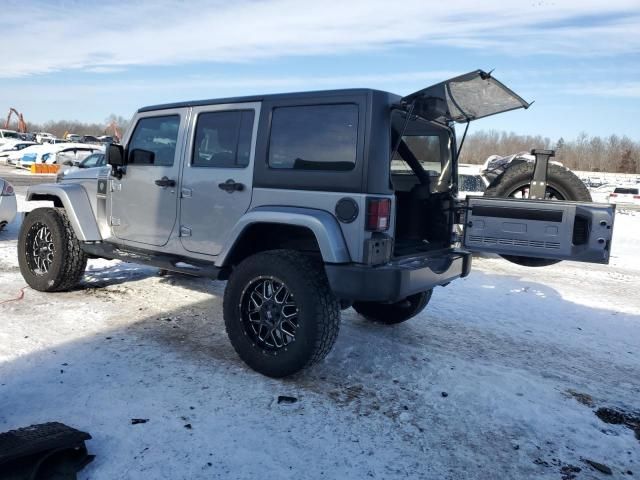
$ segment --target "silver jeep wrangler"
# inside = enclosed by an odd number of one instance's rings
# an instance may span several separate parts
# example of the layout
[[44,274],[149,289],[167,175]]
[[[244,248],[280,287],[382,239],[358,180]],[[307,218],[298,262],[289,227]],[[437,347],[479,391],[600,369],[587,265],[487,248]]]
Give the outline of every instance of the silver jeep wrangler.
[[[494,252],[524,265],[546,265],[563,259],[608,263],[615,206],[589,203],[590,197],[574,198],[570,184],[561,174],[554,177],[548,158],[553,152],[538,152],[538,162],[520,164],[518,174],[504,172],[515,189],[501,198],[471,197],[464,201],[456,201],[458,149],[453,125],[530,105],[484,71],[475,71],[405,96],[367,89],[295,93],[186,102],[140,108],[135,115],[122,145],[111,144],[106,152],[108,167],[68,175],[59,183],[29,187],[28,200],[52,200],[56,208],[39,208],[27,215],[21,229],[18,248],[21,273],[32,288],[45,292],[72,289],[81,280],[88,258],[120,259],[198,276],[228,280],[224,296],[224,317],[229,338],[237,353],[250,367],[268,376],[283,377],[321,360],[331,349],[338,334],[341,308],[352,306],[365,318],[389,324],[408,320],[426,307],[434,288],[470,273],[472,251]],[[463,238],[457,234],[459,224],[465,225]]]

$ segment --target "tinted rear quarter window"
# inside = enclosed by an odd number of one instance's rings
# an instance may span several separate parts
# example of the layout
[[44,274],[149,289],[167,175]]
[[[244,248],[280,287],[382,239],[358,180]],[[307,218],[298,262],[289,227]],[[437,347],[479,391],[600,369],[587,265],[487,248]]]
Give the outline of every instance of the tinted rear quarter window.
[[269,168],[276,169],[312,170],[331,171],[347,171],[353,169],[356,161],[358,126],[358,106],[354,104],[334,104],[326,105],[283,107],[274,108],[273,113],[268,158]]

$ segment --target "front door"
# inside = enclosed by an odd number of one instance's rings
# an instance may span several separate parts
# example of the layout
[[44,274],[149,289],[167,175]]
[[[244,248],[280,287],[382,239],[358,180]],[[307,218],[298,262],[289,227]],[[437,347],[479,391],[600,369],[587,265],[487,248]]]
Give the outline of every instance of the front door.
[[161,246],[166,244],[176,223],[177,213],[179,172],[184,140],[184,131],[187,121],[187,109],[174,109],[146,113],[138,118],[132,134],[127,143],[127,168],[121,179],[112,178],[111,209],[110,222],[115,236],[120,239],[145,245]]
[[464,233],[464,245],[468,250],[518,256],[563,260],[570,260],[594,263],[608,263],[609,259],[614,220],[615,205],[583,202],[555,201],[474,197],[468,197],[467,202],[467,209]]
[[213,255],[219,254],[226,242],[231,230],[249,207],[251,200],[255,143],[260,107],[260,103],[241,103],[193,108],[186,161],[184,165],[180,212],[180,238],[185,249],[192,252]]

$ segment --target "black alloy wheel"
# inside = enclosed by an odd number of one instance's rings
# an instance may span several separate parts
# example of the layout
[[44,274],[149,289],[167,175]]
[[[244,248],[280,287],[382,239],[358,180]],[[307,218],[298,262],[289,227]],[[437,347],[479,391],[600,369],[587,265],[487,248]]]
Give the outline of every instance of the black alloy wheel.
[[51,230],[45,225],[41,223],[36,223],[32,225],[27,234],[27,241],[26,255],[28,264],[32,272],[36,275],[43,275],[48,273],[53,263],[55,252],[55,247]]
[[270,350],[280,350],[295,341],[296,333],[299,325],[298,316],[299,311],[289,287],[281,280],[275,277],[267,276],[261,276],[251,281],[245,288],[241,296],[241,313],[243,326],[248,336],[261,347]]

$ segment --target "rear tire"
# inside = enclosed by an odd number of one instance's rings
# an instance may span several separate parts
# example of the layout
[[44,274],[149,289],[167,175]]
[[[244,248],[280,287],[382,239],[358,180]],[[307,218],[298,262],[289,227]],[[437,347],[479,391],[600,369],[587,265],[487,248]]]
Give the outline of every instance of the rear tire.
[[256,254],[244,260],[232,273],[225,290],[223,306],[226,329],[231,343],[242,360],[254,370],[269,377],[280,378],[293,374],[322,360],[332,348],[339,332],[340,304],[331,290],[321,261],[291,250],[275,250]]
[[18,244],[18,257],[20,269],[23,277],[29,286],[35,290],[46,292],[63,291],[71,289],[79,283],[85,271],[87,260],[86,254],[81,250],[79,242],[71,226],[65,211],[61,208],[39,208],[34,210],[25,217],[20,230]]
[[[590,192],[583,183],[573,172],[562,166],[549,163],[547,173],[547,186],[545,198],[550,199],[592,202]],[[508,168],[499,176],[495,179],[485,192],[485,196],[492,197],[512,197],[527,189],[533,177],[535,164],[524,162]],[[518,265],[530,267],[540,267],[552,265],[561,262],[557,260],[511,255],[500,255],[505,259]]]
[[427,306],[432,294],[432,290],[428,290],[408,297],[401,301],[394,303],[388,304],[376,302],[354,302],[353,307],[356,312],[369,320],[389,325],[401,323],[417,315]]

